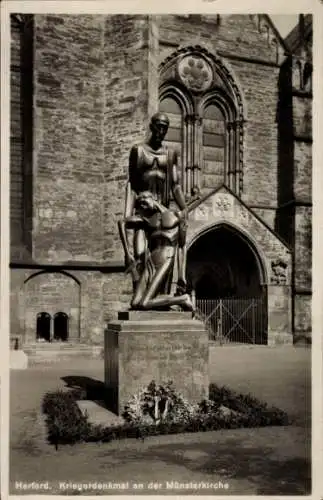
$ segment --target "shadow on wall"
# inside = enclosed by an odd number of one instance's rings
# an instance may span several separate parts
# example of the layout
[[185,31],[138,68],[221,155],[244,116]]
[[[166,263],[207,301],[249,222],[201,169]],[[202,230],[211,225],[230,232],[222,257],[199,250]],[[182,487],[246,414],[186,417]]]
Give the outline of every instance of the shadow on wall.
[[10,181],[11,187],[11,206],[14,210],[14,214],[19,214],[18,218],[11,215],[11,242],[24,246],[31,255],[32,249],[33,189],[33,85],[33,55],[34,51],[33,42],[34,26],[33,15],[27,14],[11,14],[11,58],[14,63],[11,68],[11,97],[10,170],[12,175]]
[[294,206],[289,203],[293,200],[294,194],[294,145],[293,122],[292,76],[292,58],[288,57],[281,67],[278,82],[278,101],[276,118],[278,129],[278,154],[277,177],[278,194],[277,192],[278,208],[275,223],[275,229],[280,236],[291,246],[293,246],[295,237]]

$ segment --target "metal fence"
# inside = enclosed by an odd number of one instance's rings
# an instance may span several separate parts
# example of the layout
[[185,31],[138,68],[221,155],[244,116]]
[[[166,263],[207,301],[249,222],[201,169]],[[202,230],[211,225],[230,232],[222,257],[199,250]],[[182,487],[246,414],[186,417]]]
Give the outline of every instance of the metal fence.
[[232,343],[253,344],[267,344],[267,309],[265,297],[256,297],[254,298],[239,298],[203,299],[196,299],[196,310],[198,318],[204,321],[209,332],[210,340],[220,344]]

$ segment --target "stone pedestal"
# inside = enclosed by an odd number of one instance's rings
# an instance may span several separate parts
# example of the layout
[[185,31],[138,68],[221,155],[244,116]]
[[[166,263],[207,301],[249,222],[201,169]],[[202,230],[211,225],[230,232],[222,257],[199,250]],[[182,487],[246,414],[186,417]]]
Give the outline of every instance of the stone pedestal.
[[142,388],[146,386],[153,380],[157,383],[164,383],[172,380],[175,388],[189,401],[196,402],[208,397],[209,385],[209,357],[208,334],[203,323],[193,318],[191,313],[182,312],[131,311],[119,313],[118,320],[110,323],[105,333],[105,382],[109,396],[109,408],[120,415],[129,399]]

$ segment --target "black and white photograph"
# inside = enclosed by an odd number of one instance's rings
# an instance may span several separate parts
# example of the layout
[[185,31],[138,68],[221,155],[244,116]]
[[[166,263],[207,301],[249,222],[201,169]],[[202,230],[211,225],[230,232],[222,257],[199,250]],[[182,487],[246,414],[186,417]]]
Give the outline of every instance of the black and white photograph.
[[9,495],[129,495],[306,496],[312,494],[312,279],[313,65],[314,12],[275,13],[221,13],[85,12],[32,11],[8,9],[9,92],[9,270],[10,314]]

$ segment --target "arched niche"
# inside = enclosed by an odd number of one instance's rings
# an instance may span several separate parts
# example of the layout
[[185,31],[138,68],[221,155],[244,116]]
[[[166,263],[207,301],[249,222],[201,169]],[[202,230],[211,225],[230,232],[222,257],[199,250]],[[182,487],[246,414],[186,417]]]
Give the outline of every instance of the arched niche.
[[69,334],[69,318],[67,314],[64,312],[60,311],[56,313],[55,313],[54,317],[53,334],[54,340],[66,342],[68,340]]
[[[55,318],[57,313],[65,313],[68,317],[68,321],[67,325],[60,324],[61,332],[59,336],[60,340],[67,340],[80,341],[81,295],[81,289],[80,282],[72,275],[64,271],[58,272],[40,271],[28,277],[24,284],[24,312],[25,334],[25,343],[31,343],[35,341],[35,335],[37,316],[39,312],[46,311],[51,317],[51,340],[58,340],[58,335],[55,335]],[[58,332],[56,324],[56,334]]]
[[40,342],[42,341],[46,342],[50,342],[51,338],[51,315],[48,313],[43,311],[43,312],[38,313],[36,319],[36,340]]

